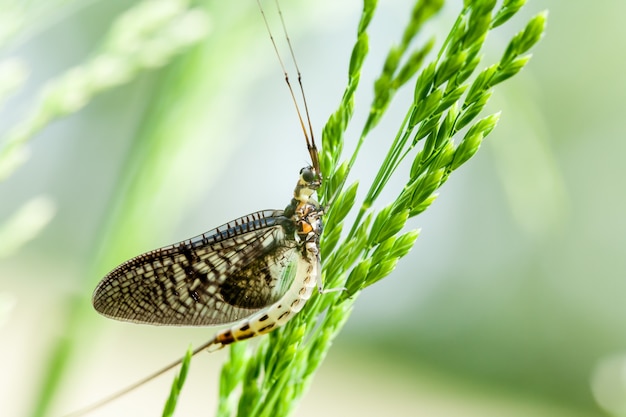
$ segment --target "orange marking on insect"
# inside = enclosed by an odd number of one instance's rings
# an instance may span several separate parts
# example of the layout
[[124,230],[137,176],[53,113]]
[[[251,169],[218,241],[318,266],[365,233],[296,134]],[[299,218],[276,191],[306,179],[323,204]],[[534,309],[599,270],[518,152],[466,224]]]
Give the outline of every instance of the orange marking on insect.
[[313,230],[312,226],[309,223],[303,222],[302,221],[301,226],[302,233],[307,234],[313,231]]

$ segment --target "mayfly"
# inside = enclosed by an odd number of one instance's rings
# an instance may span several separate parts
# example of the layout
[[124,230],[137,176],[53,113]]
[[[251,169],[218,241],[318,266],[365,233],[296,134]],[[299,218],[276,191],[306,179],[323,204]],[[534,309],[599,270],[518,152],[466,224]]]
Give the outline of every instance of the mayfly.
[[[232,324],[227,328],[218,332],[210,340],[193,351],[193,355],[205,350],[214,351],[235,342],[265,334],[283,325],[301,310],[317,285],[319,293],[323,292],[319,249],[323,209],[312,197],[322,182],[318,153],[299,71],[280,9],[277,5],[281,23],[297,73],[307,123],[305,124],[286,71],[259,0],[256,0],[281,66],[302,128],[312,163],[300,171],[293,197],[284,210],[264,210],[242,217],[193,238],[139,255],[121,264],[105,276],[95,290],[92,301],[96,310],[105,316],[119,320],[156,325],[202,326]],[[74,414],[83,414],[115,399],[180,364],[182,360],[178,360],[144,379],[101,401]]]

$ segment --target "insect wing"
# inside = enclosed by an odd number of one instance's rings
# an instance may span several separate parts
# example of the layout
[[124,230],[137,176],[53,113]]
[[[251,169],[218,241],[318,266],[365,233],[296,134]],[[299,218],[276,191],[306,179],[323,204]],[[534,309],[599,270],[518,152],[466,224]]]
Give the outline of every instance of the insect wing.
[[94,292],[93,304],[97,311],[106,316],[120,320],[159,325],[181,325],[198,326],[231,323],[248,316],[278,300],[284,287],[284,272],[299,254],[288,220],[280,210],[273,211],[269,210],[254,213],[232,221],[211,231],[187,240],[140,255],[120,265],[104,277]]

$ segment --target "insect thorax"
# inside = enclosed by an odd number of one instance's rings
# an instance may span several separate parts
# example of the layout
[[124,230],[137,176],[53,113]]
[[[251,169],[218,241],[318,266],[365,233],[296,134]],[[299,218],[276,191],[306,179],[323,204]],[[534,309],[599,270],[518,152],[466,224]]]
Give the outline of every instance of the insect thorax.
[[289,204],[284,211],[284,215],[292,220],[296,230],[295,231],[296,239],[303,244],[309,242],[319,243],[319,238],[322,232],[322,220],[323,210],[317,201],[310,196],[321,186],[321,177],[314,167],[308,166],[301,169],[299,178],[294,191],[294,196]]

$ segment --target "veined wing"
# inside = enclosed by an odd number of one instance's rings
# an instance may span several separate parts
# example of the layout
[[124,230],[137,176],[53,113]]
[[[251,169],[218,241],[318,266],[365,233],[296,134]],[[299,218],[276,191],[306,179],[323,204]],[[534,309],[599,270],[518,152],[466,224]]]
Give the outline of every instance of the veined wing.
[[140,255],[122,264],[105,276],[96,289],[93,296],[93,306],[103,315],[120,320],[159,325],[181,325],[198,326],[223,324],[237,321],[248,316],[279,299],[285,286],[280,281],[286,268],[299,254],[290,221],[280,210],[269,210],[254,213],[235,220],[208,232],[190,239]]

